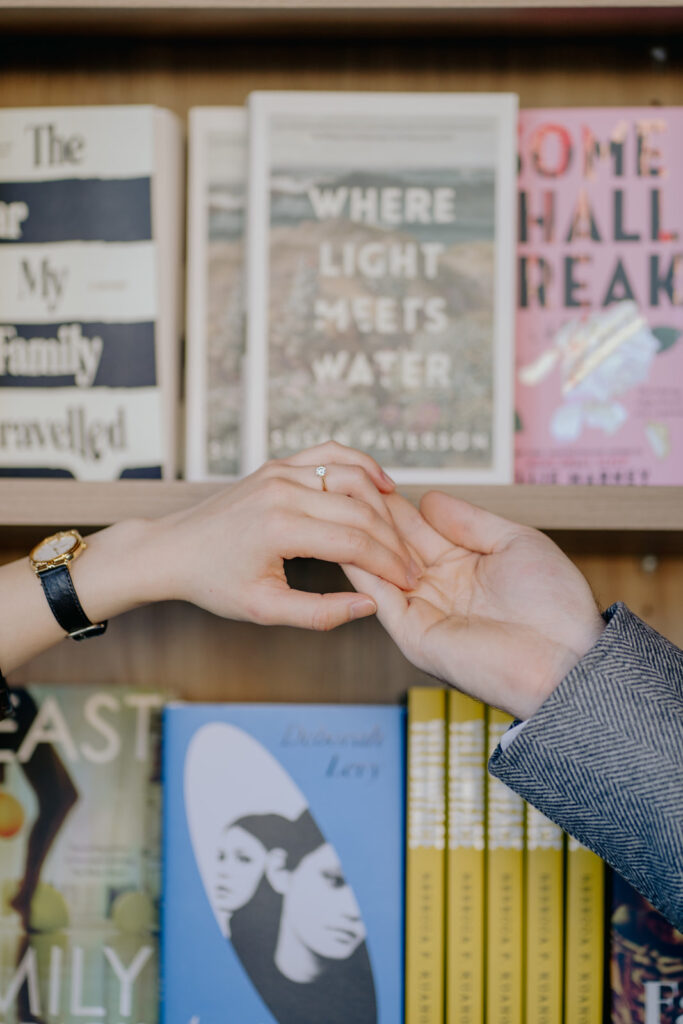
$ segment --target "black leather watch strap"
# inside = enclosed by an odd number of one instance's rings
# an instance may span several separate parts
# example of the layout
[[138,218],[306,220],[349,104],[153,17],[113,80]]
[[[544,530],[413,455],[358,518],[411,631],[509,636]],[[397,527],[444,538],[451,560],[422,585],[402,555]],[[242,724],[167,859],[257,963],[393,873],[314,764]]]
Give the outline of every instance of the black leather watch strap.
[[46,597],[52,611],[59,624],[72,639],[79,640],[103,634],[108,623],[92,624],[83,610],[74,588],[69,569],[65,564],[38,573]]
[[5,719],[14,715],[14,709],[11,700],[9,687],[0,669],[0,721]]

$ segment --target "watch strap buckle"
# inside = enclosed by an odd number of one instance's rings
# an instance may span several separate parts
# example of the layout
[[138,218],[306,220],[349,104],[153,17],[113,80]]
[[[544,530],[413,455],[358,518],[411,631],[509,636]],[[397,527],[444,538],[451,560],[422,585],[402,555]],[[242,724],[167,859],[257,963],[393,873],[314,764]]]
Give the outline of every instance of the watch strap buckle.
[[70,631],[67,635],[72,639],[76,641],[80,641],[85,639],[103,634],[106,630],[107,626],[107,620],[98,624],[92,624]]

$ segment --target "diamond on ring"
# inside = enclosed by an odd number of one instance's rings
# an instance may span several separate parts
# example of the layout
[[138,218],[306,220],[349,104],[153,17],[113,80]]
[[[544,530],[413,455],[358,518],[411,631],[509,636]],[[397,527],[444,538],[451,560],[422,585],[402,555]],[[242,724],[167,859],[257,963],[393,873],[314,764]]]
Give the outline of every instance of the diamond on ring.
[[327,472],[327,467],[324,465],[320,465],[315,468],[315,473],[321,480],[323,492],[327,490],[326,480],[325,479]]

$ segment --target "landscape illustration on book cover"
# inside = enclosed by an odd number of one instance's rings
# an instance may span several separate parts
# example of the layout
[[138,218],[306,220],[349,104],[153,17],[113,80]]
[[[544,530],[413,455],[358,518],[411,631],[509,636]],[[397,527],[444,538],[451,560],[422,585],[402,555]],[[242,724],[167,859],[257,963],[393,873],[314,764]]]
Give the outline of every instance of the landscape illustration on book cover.
[[398,708],[328,708],[305,706],[204,706],[168,708],[165,721],[166,812],[164,954],[164,1019],[167,1023],[217,1019],[227,1004],[243,1024],[313,1024],[323,1019],[328,1024],[395,1022],[401,1015],[402,710]]
[[246,155],[246,111],[242,108],[193,108],[190,114],[190,149],[187,343],[188,388],[187,393],[187,477],[193,479],[236,477],[240,474],[244,336],[244,258],[243,245],[247,182]]
[[22,1024],[28,1020],[45,1024],[66,1024],[99,1019],[118,1024],[154,1024],[158,1015],[158,904],[160,889],[161,766],[160,761],[160,695],[113,687],[73,686],[32,686],[12,690],[14,717],[0,722],[0,1024]]
[[683,484],[683,220],[679,184],[683,168],[683,107],[523,110],[520,115],[519,236],[516,394],[516,478],[519,483]]
[[511,369],[512,240],[499,206],[508,189],[515,106],[514,97],[349,96],[256,94],[251,97],[252,132],[249,243],[249,326],[251,461],[280,456],[331,438],[368,452],[403,480],[506,480],[511,456],[511,416],[508,373]]

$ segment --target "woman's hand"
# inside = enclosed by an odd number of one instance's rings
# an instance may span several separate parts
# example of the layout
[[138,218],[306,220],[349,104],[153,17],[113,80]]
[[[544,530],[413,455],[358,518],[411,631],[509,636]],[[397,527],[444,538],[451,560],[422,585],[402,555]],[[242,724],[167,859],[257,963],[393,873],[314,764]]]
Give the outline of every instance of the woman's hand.
[[423,497],[419,511],[396,493],[386,499],[399,532],[423,570],[417,586],[408,593],[355,567],[346,571],[353,584],[376,601],[378,617],[407,658],[418,667],[481,700],[524,718],[530,716],[577,662],[592,647],[605,626],[585,578],[552,541],[537,530],[513,523],[437,491]]
[[[350,620],[375,613],[374,598],[352,592],[318,595],[291,590],[285,577],[284,559],[308,557],[343,563],[369,573],[368,579],[383,578],[399,591],[414,586],[418,570],[394,526],[384,498],[394,490],[394,485],[372,458],[333,442],[267,465],[200,504],[155,520],[127,519],[87,536],[87,550],[71,564],[71,575],[78,598],[91,623],[99,623],[143,604],[174,599],[189,601],[220,616],[268,624],[295,625],[324,631]],[[63,635],[26,557],[0,567],[0,664],[6,673],[56,643]],[[326,492],[314,469],[326,465]]]
[[[158,520],[155,526],[158,557],[153,600],[171,598],[187,600],[222,616],[267,624],[284,624],[326,630],[345,622],[375,613],[375,603],[369,596],[353,593],[310,594],[290,589],[285,576],[284,559],[307,557],[348,564],[389,581],[398,591],[409,589],[416,581],[417,569],[395,528],[384,499],[395,487],[372,458],[332,442],[300,453],[287,459],[270,462],[248,477],[197,506]],[[326,492],[314,469],[326,465]]]

